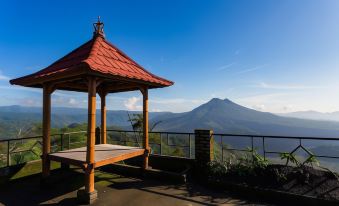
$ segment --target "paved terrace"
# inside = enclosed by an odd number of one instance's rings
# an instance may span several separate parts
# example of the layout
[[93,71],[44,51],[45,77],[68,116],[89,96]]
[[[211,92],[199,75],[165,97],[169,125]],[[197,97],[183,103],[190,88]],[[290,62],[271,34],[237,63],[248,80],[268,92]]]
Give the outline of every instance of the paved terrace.
[[[92,205],[121,205],[125,206],[132,205],[146,206],[159,205],[163,206],[186,205],[186,206],[193,205],[268,205],[236,198],[226,192],[209,190],[194,183],[182,184],[170,184],[172,183],[151,179],[142,179],[129,177],[125,177],[114,174],[97,171],[95,177],[95,186],[99,194],[99,199]],[[43,189],[40,187],[39,176],[32,176],[22,179],[18,179],[0,187],[0,205],[77,205],[76,193],[79,188],[83,186],[83,181],[84,175],[75,171],[65,174],[61,171],[53,171],[53,184]]]

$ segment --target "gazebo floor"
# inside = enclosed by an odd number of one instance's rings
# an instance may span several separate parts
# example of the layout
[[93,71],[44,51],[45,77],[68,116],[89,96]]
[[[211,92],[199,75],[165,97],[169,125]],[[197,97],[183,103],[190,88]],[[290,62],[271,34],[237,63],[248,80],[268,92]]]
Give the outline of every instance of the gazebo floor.
[[[145,151],[144,149],[136,147],[125,146],[108,144],[100,144],[95,146],[95,155],[94,168],[109,164],[110,164],[134,157],[143,155]],[[86,155],[86,147],[79,148],[61,151],[49,154],[48,156],[50,160],[82,167],[83,168],[87,168]]]

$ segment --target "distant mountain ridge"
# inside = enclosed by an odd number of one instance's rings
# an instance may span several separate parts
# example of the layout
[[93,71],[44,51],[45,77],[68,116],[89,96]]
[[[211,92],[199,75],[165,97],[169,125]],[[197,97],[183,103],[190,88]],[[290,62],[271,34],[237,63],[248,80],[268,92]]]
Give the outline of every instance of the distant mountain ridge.
[[[83,123],[87,122],[87,109],[83,108],[54,107],[51,109],[52,123],[51,121],[53,127],[63,127],[73,123]],[[29,119],[36,122],[41,122],[42,118],[42,107],[28,107],[16,105],[10,106],[0,106],[0,120],[12,120]],[[131,124],[128,120],[128,113],[132,115],[132,114],[141,113],[137,111],[115,110],[107,110],[107,125],[112,125],[127,126]],[[150,119],[156,116],[169,113],[170,112],[149,112]],[[97,109],[97,123],[101,122],[100,121],[100,109]]]
[[302,111],[287,113],[283,113],[277,114],[277,115],[285,117],[290,117],[302,119],[320,120],[329,121],[335,121],[339,122],[339,112],[333,112],[325,113],[314,111],[310,110],[312,111]]
[[[218,133],[246,134],[265,135],[296,136],[339,137],[339,122],[307,120],[281,116],[266,112],[262,112],[247,108],[237,104],[228,99],[223,100],[215,98],[191,111],[182,113],[160,112],[150,112],[150,124],[160,121],[162,122],[154,129],[160,131],[187,132],[192,132],[196,129],[212,129]],[[42,109],[37,107],[7,106],[2,106],[0,109],[0,139],[6,129],[22,124],[41,122],[42,113]],[[83,123],[87,121],[87,109],[75,108],[52,108],[52,127],[63,127],[75,123]],[[119,111],[107,111],[107,124],[112,125],[119,126],[124,129],[131,129],[128,119],[127,111],[121,110]],[[97,122],[100,126],[100,109],[97,112]],[[141,113],[140,112],[129,112],[130,114]]]

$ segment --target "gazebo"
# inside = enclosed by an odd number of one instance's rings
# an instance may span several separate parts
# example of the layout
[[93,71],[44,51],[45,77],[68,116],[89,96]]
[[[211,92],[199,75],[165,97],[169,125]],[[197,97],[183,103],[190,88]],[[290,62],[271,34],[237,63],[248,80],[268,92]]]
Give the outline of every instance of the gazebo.
[[[72,165],[80,166],[85,172],[85,190],[78,191],[78,197],[83,198],[90,203],[97,198],[97,193],[94,187],[94,169],[101,166],[138,156],[143,156],[143,168],[147,170],[148,164],[148,157],[150,153],[148,138],[148,89],[167,87],[173,85],[173,82],[157,76],[149,72],[130,58],[115,46],[106,40],[103,30],[104,24],[99,20],[93,24],[94,28],[93,38],[68,54],[47,67],[33,74],[10,80],[11,85],[12,84],[43,89],[43,138],[42,161],[42,178],[47,178],[50,173],[50,161],[55,161]],[[62,151],[51,153],[50,147],[51,111],[51,95],[56,89],[61,90],[84,92],[88,92],[88,120],[87,143],[86,147]],[[106,94],[138,90],[143,94],[143,148],[107,144],[106,137]],[[101,140],[100,144],[95,145],[96,111],[96,94],[98,93],[101,99]]]

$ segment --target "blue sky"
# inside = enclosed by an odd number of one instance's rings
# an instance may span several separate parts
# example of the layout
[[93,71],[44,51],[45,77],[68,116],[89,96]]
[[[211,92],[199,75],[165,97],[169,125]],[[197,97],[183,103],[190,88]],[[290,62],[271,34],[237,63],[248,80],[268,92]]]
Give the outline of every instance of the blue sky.
[[[339,111],[339,14],[339,1],[331,0],[322,1],[318,0],[297,1],[293,0],[277,1],[264,0],[204,1],[173,0],[169,1],[101,1],[97,3],[93,1],[2,1],[0,9],[0,105],[18,105],[41,106],[41,90],[11,86],[7,83],[9,79],[32,73],[47,66],[73,49],[81,45],[92,37],[92,24],[99,14],[104,22],[106,38],[151,72],[174,81],[175,85],[165,89],[154,90],[150,92],[150,111],[170,111],[177,112],[188,111],[214,97],[227,98],[245,106],[259,110],[271,112],[288,112],[304,110],[315,110],[324,112]],[[141,106],[141,96],[137,91],[123,94],[111,94],[108,101],[109,109],[123,109],[138,110]],[[86,107],[86,94],[58,91],[53,94],[53,106]]]

